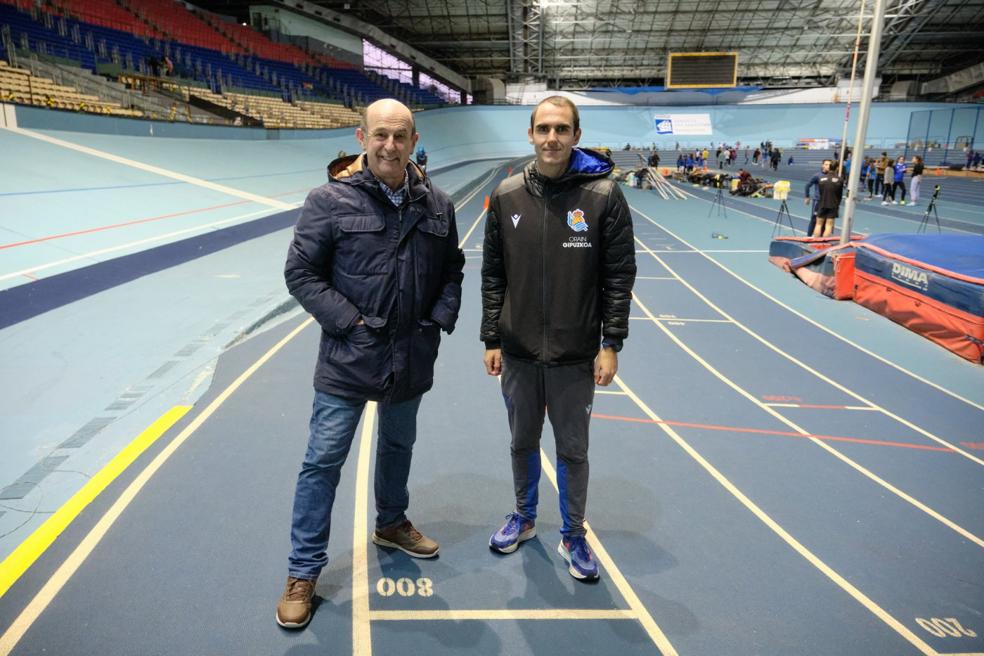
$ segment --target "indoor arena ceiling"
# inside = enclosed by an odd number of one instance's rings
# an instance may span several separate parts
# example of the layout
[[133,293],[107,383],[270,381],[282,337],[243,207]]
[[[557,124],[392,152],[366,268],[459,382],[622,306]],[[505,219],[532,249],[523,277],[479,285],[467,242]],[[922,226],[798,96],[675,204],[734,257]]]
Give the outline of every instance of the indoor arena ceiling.
[[[739,55],[739,85],[790,86],[829,84],[841,76],[849,77],[860,7],[858,0],[450,0],[313,0],[316,4],[370,23],[463,75],[496,77],[509,81],[536,79],[569,88],[663,84],[668,52],[738,51]],[[984,0],[888,0],[880,68],[884,84],[899,80],[927,80],[984,61]],[[227,1],[196,2],[217,11],[239,3]],[[866,2],[865,32],[869,29],[874,0]],[[861,59],[867,44],[863,39]]]

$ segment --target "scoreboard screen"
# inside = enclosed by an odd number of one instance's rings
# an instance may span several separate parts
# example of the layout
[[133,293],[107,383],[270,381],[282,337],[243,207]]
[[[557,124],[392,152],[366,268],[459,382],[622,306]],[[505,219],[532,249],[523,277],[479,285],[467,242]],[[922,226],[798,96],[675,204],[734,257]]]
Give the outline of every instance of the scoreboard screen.
[[669,54],[665,88],[698,88],[731,87],[737,86],[737,52],[708,52],[706,53],[673,53]]

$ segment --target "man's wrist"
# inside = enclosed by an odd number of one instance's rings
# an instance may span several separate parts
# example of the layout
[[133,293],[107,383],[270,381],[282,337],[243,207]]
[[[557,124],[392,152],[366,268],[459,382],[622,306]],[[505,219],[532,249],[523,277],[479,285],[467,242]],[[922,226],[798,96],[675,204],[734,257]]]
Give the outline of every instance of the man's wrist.
[[605,337],[602,342],[602,349],[607,349],[611,350],[616,353],[620,352],[624,343],[621,339],[617,338]]

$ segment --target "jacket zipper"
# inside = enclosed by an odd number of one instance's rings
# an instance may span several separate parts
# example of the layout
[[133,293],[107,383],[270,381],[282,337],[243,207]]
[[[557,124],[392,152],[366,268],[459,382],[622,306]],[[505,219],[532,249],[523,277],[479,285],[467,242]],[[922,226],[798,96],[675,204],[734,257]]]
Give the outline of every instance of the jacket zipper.
[[546,257],[547,259],[548,210],[549,195],[544,187],[544,198],[542,222],[541,263],[541,309],[543,314],[542,329],[542,361],[547,363],[548,359],[547,316],[547,283],[546,278],[547,274]]

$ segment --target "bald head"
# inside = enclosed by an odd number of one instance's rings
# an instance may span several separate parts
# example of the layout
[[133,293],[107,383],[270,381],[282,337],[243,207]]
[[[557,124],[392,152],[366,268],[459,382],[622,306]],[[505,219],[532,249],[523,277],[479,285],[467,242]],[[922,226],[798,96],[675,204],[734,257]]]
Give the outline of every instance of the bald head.
[[361,119],[360,126],[363,131],[367,131],[373,120],[377,120],[381,117],[400,117],[408,120],[411,128],[411,134],[415,133],[415,124],[411,110],[406,105],[392,98],[385,98],[376,101],[367,106]]
[[403,183],[411,154],[419,138],[416,132],[412,113],[405,105],[393,99],[382,99],[371,104],[367,107],[360,126],[356,129],[356,136],[365,151],[369,169],[376,177],[396,191]]

